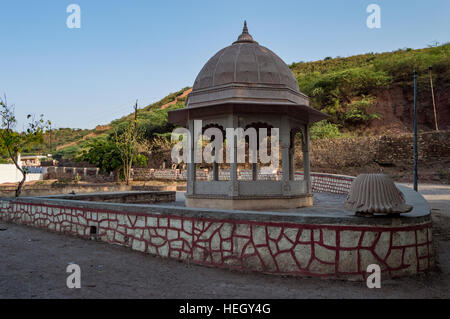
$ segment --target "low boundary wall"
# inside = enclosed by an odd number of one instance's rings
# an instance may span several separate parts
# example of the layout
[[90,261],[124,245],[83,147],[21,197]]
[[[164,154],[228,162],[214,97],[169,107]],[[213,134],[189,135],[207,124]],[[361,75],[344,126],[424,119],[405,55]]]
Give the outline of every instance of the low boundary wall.
[[[121,184],[109,184],[93,183],[91,184],[69,184],[41,185],[37,184],[33,185],[25,185],[22,191],[22,196],[42,196],[75,193],[79,194],[83,193],[127,191],[134,190],[134,187]],[[13,197],[15,193],[16,186],[0,186],[0,197]]]
[[93,167],[63,167],[51,166],[49,167],[45,167],[45,179],[67,179],[71,180],[77,177],[81,180],[86,181],[91,181],[112,182],[116,179],[113,173],[105,174],[100,173],[99,168]]
[[130,205],[50,198],[0,199],[0,220],[32,226],[86,238],[95,238],[108,243],[122,245],[138,251],[208,266],[283,275],[362,279],[367,277],[366,269],[369,264],[379,264],[383,276],[396,277],[424,272],[434,268],[434,254],[429,206],[421,195],[403,186],[399,186],[409,204],[413,205],[413,211],[400,217],[390,218],[386,217],[368,218],[358,217],[350,212],[338,208],[327,213],[310,208],[292,212],[262,212],[217,210],[158,205]]
[[108,192],[96,193],[76,194],[72,194],[51,196],[47,196],[47,198],[64,199],[73,200],[88,201],[110,203],[117,203],[144,204],[151,204],[165,202],[174,202],[176,199],[176,191],[126,191],[124,192]]
[[[14,164],[0,164],[0,184],[3,183],[17,183],[21,181],[23,177],[22,173],[20,172]],[[26,182],[30,181],[43,180],[44,178],[44,174],[37,172],[32,171],[26,175]]]
[[[351,185],[355,177],[351,176],[331,174],[317,173],[311,173],[311,180],[312,188],[313,192],[321,192],[339,194],[347,194],[350,190]],[[299,176],[303,177],[303,172],[295,172],[296,179]]]
[[[351,184],[355,177],[351,176],[320,173],[311,173],[312,188],[314,192],[326,192],[340,194],[347,194],[350,188]],[[138,168],[133,168],[133,180],[138,181],[163,180],[186,181],[186,170],[174,169],[160,169]],[[279,180],[282,176],[282,172],[275,174],[267,174],[259,172],[258,175],[258,179],[263,180]],[[197,180],[207,180],[211,178],[211,172],[206,169],[202,170],[197,170]],[[238,179],[251,180],[251,170],[239,170]],[[229,171],[225,170],[219,170],[220,179],[224,180],[229,179]],[[295,172],[295,180],[303,180],[303,172]]]

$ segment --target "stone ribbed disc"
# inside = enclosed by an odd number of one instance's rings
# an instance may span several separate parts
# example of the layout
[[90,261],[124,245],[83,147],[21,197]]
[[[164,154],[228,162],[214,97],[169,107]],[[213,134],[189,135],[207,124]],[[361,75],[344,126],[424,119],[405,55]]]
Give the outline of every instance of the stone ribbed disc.
[[345,204],[345,208],[352,210],[358,213],[367,213],[371,214],[375,213],[388,214],[406,213],[412,210],[412,206],[406,204],[403,194],[395,185],[392,179],[388,176],[384,174],[361,174],[353,181],[347,200]]

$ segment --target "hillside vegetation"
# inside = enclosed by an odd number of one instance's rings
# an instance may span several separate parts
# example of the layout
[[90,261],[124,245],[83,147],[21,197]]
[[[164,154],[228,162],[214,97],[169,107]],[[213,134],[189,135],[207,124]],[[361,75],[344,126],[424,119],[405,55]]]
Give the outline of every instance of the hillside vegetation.
[[[435,84],[436,102],[439,107],[439,115],[441,119],[440,129],[450,128],[450,109],[448,93],[450,86],[450,44],[417,50],[405,49],[383,53],[371,53],[342,58],[328,58],[318,61],[293,63],[290,67],[299,82],[300,91],[310,96],[312,106],[330,115],[330,120],[315,125],[312,129],[312,138],[330,138],[361,134],[365,135],[383,132],[393,127],[406,132],[410,129],[412,102],[412,71],[417,68],[418,74],[420,111],[419,122],[422,130],[433,129],[433,122],[430,85],[428,71],[430,65],[433,69],[433,80]],[[106,140],[114,130],[120,130],[134,118],[134,113],[113,121],[105,128],[98,130],[81,130],[61,129],[52,133],[52,144],[53,152],[57,157],[72,158],[92,140]],[[171,110],[185,107],[187,88],[170,94],[159,101],[138,110],[138,130],[148,139],[169,133],[174,127],[167,122],[167,112]],[[50,152],[48,132],[46,138],[46,147]],[[59,150],[55,151],[57,145]]]
[[352,131],[361,126],[366,127],[373,119],[384,120],[385,112],[377,112],[376,103],[383,91],[388,92],[397,88],[401,89],[407,99],[394,101],[394,107],[401,106],[409,101],[408,96],[412,96],[413,88],[413,70],[416,69],[418,73],[418,86],[422,106],[429,107],[431,102],[431,95],[428,69],[431,65],[434,79],[436,95],[440,97],[441,114],[444,118],[449,109],[448,100],[444,95],[448,90],[450,82],[450,44],[416,50],[405,49],[384,53],[372,53],[353,56],[345,58],[326,58],[321,61],[293,63],[290,67],[299,82],[300,90],[311,98],[311,105],[332,116],[330,121],[338,126],[343,131]]
[[[186,91],[191,89],[188,87],[179,91],[172,93],[155,103],[146,106],[138,110],[137,121],[137,128],[145,138],[150,139],[155,136],[162,135],[172,131],[173,127],[168,121],[168,111],[185,107],[186,97],[179,97]],[[59,142],[69,144],[61,149],[59,146],[57,151],[55,147],[53,153],[55,158],[73,158],[85,147],[90,143],[97,141],[105,141],[115,130],[122,131],[126,124],[134,119],[134,113],[129,113],[131,114],[115,120],[108,125],[99,127],[93,130],[83,130],[84,135],[80,136],[67,138],[65,142]],[[46,143],[50,139],[48,131],[46,137]],[[79,140],[75,143],[72,143],[73,140]],[[75,135],[78,130],[73,130]],[[168,107],[161,108],[166,105]],[[170,102],[177,102],[172,104]]]

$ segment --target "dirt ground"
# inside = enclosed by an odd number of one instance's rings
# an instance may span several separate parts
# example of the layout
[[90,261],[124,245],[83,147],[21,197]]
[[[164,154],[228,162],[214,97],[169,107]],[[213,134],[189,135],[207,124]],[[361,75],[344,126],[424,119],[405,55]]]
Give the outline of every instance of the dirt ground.
[[[10,224],[0,225],[0,298],[365,298],[450,298],[450,186],[438,185],[423,185],[420,190],[433,207],[434,235],[438,257],[437,270],[431,273],[413,277],[384,280],[380,289],[367,289],[365,282],[353,282],[306,278],[281,277],[251,273],[244,273],[186,264],[178,261],[138,253],[122,247],[62,235],[28,227]],[[67,289],[66,284],[66,268],[69,263],[77,263],[81,268],[81,289]]]

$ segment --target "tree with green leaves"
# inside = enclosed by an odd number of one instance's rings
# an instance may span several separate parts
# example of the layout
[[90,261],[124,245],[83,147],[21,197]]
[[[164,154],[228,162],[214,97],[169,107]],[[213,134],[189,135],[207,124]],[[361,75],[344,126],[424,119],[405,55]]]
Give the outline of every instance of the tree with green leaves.
[[106,139],[98,140],[94,140],[88,143],[86,148],[79,153],[76,158],[77,161],[85,161],[97,166],[101,172],[107,173],[114,172],[118,179],[122,176],[128,186],[131,175],[131,168],[133,164],[146,165],[146,157],[138,152],[139,147],[138,138],[136,138],[131,133],[133,126],[129,124],[124,130],[116,131]]
[[21,167],[20,163],[18,161],[18,156],[24,149],[28,149],[35,145],[43,144],[43,134],[50,123],[49,121],[45,121],[42,114],[40,115],[39,119],[35,119],[35,117],[31,115],[27,115],[28,122],[28,126],[25,132],[17,132],[15,129],[17,122],[14,113],[14,106],[7,104],[6,96],[2,99],[0,98],[1,115],[0,140],[0,149],[1,153],[6,154],[16,167],[22,174],[23,178],[18,184],[15,194],[16,197],[20,196],[24,184],[26,180],[27,169]]
[[89,163],[97,166],[102,173],[109,173],[114,172],[119,179],[119,171],[122,164],[120,154],[114,142],[110,138],[105,140],[95,140],[88,143],[86,148],[82,150],[80,154],[77,155],[76,160],[79,161],[85,161]]

